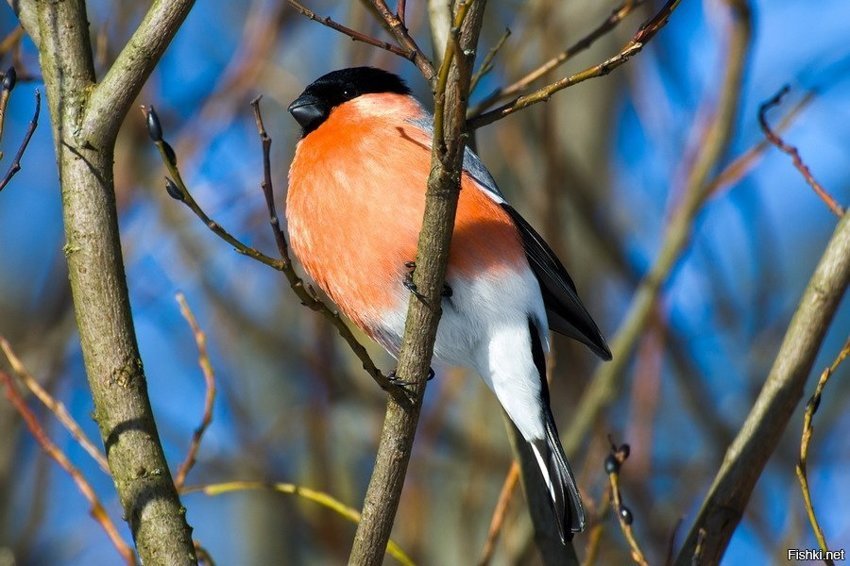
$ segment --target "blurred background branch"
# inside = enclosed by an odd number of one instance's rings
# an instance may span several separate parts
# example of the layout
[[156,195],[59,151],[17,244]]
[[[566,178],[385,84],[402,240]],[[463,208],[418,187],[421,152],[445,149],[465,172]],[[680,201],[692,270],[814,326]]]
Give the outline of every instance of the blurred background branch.
[[677,558],[677,564],[690,564],[696,550],[700,530],[705,531],[698,563],[714,563],[720,559],[742,516],[752,491],[803,393],[804,386],[822,341],[850,280],[850,215],[845,215],[838,225],[803,295],[761,392],[739,433],[727,451],[721,467],[685,542]]
[[[751,0],[757,17],[744,66],[726,151],[713,164],[702,188],[708,193],[688,223],[689,236],[660,287],[619,373],[610,396],[572,436],[572,460],[590,517],[589,530],[575,539],[576,558],[589,564],[627,563],[631,552],[610,509],[609,479],[599,464],[608,452],[607,432],[633,446],[627,473],[619,477],[642,549],[650,560],[680,548],[726,451],[759,395],[801,295],[829,239],[835,218],[762,134],[758,108],[786,83],[793,85],[780,107],[767,112],[771,132],[792,144],[839,206],[850,203],[847,104],[850,63],[844,39],[849,7],[841,0],[823,0],[818,7]],[[238,478],[267,485],[282,480],[323,493],[356,509],[369,482],[386,396],[323,315],[304,308],[281,285],[280,275],[232,252],[161,189],[165,170],[138,114],[132,113],[119,130],[109,169],[133,320],[146,382],[166,458],[176,472],[195,428],[209,389],[198,375],[198,348],[172,297],[182,290],[206,336],[209,362],[216,369],[217,403],[191,472],[193,484],[212,485]],[[608,336],[627,320],[636,291],[644,289],[686,201],[693,168],[717,149],[706,135],[716,124],[736,31],[727,2],[683,2],[639,56],[601,80],[585,81],[469,137],[508,199],[539,229],[568,268],[582,297]],[[373,64],[402,75],[425,106],[433,93],[420,68],[394,53],[365,44],[303,17],[287,0],[211,1],[194,7],[135,101],[155,104],[193,195],[209,215],[252,248],[274,251],[277,243],[256,184],[264,162],[248,103],[262,92],[263,116],[275,144],[269,148],[269,174],[281,199],[298,130],[285,108],[313,78],[338,67]],[[474,563],[486,552],[491,564],[540,564],[529,507],[505,476],[513,461],[500,410],[478,379],[462,370],[436,367],[437,375],[429,384],[391,537],[411,559],[424,564]],[[67,412],[88,439],[98,435],[74,316],[65,251],[76,261],[75,231],[62,232],[62,203],[49,118],[50,91],[18,172],[0,195],[0,330],[43,391]],[[579,0],[517,3],[489,0],[477,54],[496,52],[489,73],[480,64],[469,116],[611,59],[665,3]],[[89,505],[70,476],[56,468],[8,401],[0,404],[0,563],[95,563],[116,552],[99,524],[80,518]],[[357,527],[333,511],[298,498],[250,491],[233,498],[188,497],[187,512],[197,539],[218,564],[343,563]],[[723,562],[740,563],[755,555],[785,561],[785,549],[817,547],[793,474],[800,455],[799,430],[785,430],[764,466],[723,554]],[[831,545],[849,539],[850,517],[834,500],[848,490],[848,365],[838,367],[817,413],[818,441],[810,443],[807,470],[812,505]],[[402,31],[438,67],[451,26],[449,2],[394,2],[378,3],[311,0],[300,5],[368,37],[396,46]],[[8,168],[30,125],[36,88],[44,92],[36,2],[14,2],[0,11],[0,70],[15,66],[18,81],[7,103],[1,148]],[[551,401],[564,437],[602,371],[581,348],[557,336],[552,342]],[[149,4],[89,2],[84,36],[91,45],[94,76],[104,78],[145,17]],[[53,416],[54,411],[19,387],[48,437],[88,481],[125,541],[131,538],[112,480]],[[850,315],[840,303],[814,367],[826,367],[846,338]],[[395,362],[354,330],[374,366],[390,368]],[[487,97],[530,77],[530,83],[486,106]],[[700,558],[710,559],[708,529],[703,529]],[[0,355],[0,371],[18,375]],[[793,418],[803,418],[804,406],[796,401]]]

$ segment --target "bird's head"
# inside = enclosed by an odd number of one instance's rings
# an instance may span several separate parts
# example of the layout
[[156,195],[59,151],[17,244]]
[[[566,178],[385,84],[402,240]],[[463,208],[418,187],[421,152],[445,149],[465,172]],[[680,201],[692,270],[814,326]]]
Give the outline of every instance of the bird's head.
[[289,111],[302,128],[302,137],[307,135],[321,125],[336,107],[365,94],[376,93],[387,93],[407,95],[411,92],[403,80],[396,75],[374,67],[356,67],[334,71],[322,76],[308,86],[297,99],[292,102],[288,108]]

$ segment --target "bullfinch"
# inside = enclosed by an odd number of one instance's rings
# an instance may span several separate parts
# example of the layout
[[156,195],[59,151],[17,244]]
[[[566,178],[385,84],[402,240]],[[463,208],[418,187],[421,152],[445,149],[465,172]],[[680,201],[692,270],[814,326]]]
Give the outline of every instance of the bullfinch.
[[[312,82],[288,109],[303,130],[289,173],[286,215],[292,249],[308,273],[352,322],[396,357],[400,351],[411,284],[410,275],[424,212],[426,186],[430,168],[433,119],[398,76],[376,68],[360,67],[333,71]],[[465,149],[461,187],[442,300],[442,312],[433,353],[441,361],[474,369],[482,377],[528,444],[543,476],[562,540],[585,528],[586,518],[575,480],[562,448],[549,403],[545,355],[549,349],[548,329],[579,340],[606,361],[612,356],[599,329],[580,300],[569,274],[542,237],[507,203],[493,178],[475,153]]]

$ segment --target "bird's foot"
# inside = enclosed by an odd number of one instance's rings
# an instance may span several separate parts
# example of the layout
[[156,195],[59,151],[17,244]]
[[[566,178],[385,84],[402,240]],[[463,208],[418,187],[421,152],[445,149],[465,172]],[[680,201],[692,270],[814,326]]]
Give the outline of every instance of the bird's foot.
[[[391,384],[402,388],[406,390],[410,386],[414,385],[414,382],[412,381],[399,378],[396,374],[396,369],[392,369],[387,376],[388,380]],[[426,381],[430,381],[434,378],[435,374],[433,368],[429,368],[428,377],[427,375]]]
[[[410,261],[405,263],[405,267],[407,268],[407,272],[404,277],[403,282],[404,286],[415,296],[424,303],[427,303],[426,298],[423,294],[419,292],[416,285],[413,280],[413,275],[415,271],[416,265],[415,261]],[[453,296],[453,289],[445,282],[440,296],[448,298]]]

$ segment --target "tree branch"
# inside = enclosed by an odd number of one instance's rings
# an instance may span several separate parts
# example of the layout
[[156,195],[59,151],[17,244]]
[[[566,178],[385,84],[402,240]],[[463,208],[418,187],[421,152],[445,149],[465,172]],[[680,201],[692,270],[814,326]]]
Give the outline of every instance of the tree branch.
[[718,563],[743,514],[751,493],[768,459],[774,451],[787,424],[803,395],[804,387],[821,343],[850,280],[850,214],[845,214],[840,222],[803,294],[766,381],[738,435],[727,451],[720,469],[676,561],[677,565],[691,564],[696,551],[701,531],[705,530],[698,563]]
[[716,112],[706,134],[697,159],[690,169],[684,185],[684,197],[668,225],[658,256],[649,272],[641,282],[617,334],[610,344],[614,361],[600,366],[578,405],[576,414],[563,439],[566,454],[573,454],[592,427],[597,415],[610,404],[614,397],[642,331],[650,320],[656,302],[661,290],[690,241],[694,221],[712,190],[711,174],[726,151],[738,111],[739,96],[749,51],[751,32],[751,14],[746,0],[727,0],[732,12],[732,26],[725,64],[725,73]]
[[[36,103],[34,112],[24,137],[13,159],[13,161],[6,173],[0,182],[0,192],[5,188],[17,172],[21,171],[21,160],[38,125],[41,106],[41,95],[37,88],[35,94]],[[0,152],[0,157],[2,156],[2,152]]]
[[767,140],[779,149],[791,157],[794,165],[814,191],[836,216],[840,218],[844,215],[844,209],[814,177],[809,168],[802,159],[798,149],[786,142],[770,128],[766,116],[767,111],[780,103],[783,96],[791,89],[786,85],[775,95],[760,106],[758,116],[760,126]]
[[[196,564],[195,553],[185,515],[169,472],[151,409],[130,308],[118,226],[113,177],[114,135],[102,137],[96,148],[77,135],[95,81],[85,1],[37,2],[38,31],[26,30],[40,38],[39,53],[51,117],[62,193],[64,223],[67,241],[65,249],[78,329],[87,375],[94,402],[94,417],[99,426],[113,479],[142,561],[146,564]],[[104,118],[106,126],[97,126],[97,132],[109,132],[120,124],[132,91],[137,88],[156,60],[132,63],[127,54],[141,55],[139,51],[128,47],[110,82],[97,87],[98,101],[93,108],[112,112]],[[114,82],[122,76],[129,84]],[[118,103],[108,99],[110,93],[117,97]],[[160,41],[143,34],[155,45]],[[156,3],[153,10],[160,9],[162,2]]]
[[419,69],[425,79],[428,80],[434,90],[436,78],[436,72],[433,64],[424,54],[416,42],[410,35],[404,21],[398,15],[393,13],[388,7],[385,0],[368,0],[384,21],[400,45],[409,50],[412,55],[409,57]]
[[396,375],[403,381],[410,384],[409,393],[412,403],[407,406],[398,403],[392,396],[388,397],[385,419],[375,464],[365,498],[361,521],[358,526],[349,560],[351,564],[368,565],[381,563],[397,509],[412,448],[441,312],[441,298],[460,187],[460,177],[464,147],[465,113],[475,51],[482,22],[486,0],[469,0],[458,5],[453,28],[436,82],[434,134],[432,145],[431,173],[428,180],[424,218],[418,242],[414,282],[423,299],[411,295]]
[[[807,404],[803,420],[803,429],[801,438],[799,459],[795,469],[800,485],[805,507],[809,521],[820,548],[825,554],[829,552],[829,548],[823,530],[818,521],[814,508],[809,487],[807,469],[809,447],[813,433],[813,418],[820,404],[824,388],[832,375],[838,367],[850,354],[850,339],[848,339],[831,365],[824,370],[816,386],[815,391]],[[834,560],[824,557],[824,562],[829,566],[834,566]]]
[[81,126],[80,138],[96,147],[112,143],[126,115],[148,77],[175,35],[194,4],[194,0],[156,0],[101,82],[92,91]]
[[604,76],[625,63],[632,57],[641,51],[646,44],[665,26],[674,9],[678,6],[681,0],[669,0],[654,17],[643,23],[628,43],[614,56],[594,66],[550,84],[527,95],[521,96],[493,110],[469,119],[468,129],[473,130],[494,122],[536,103],[548,101],[551,96],[557,92],[589,79]]
[[360,32],[339,23],[327,16],[323,17],[318,15],[295,0],[287,0],[288,4],[301,14],[307,18],[346,35],[355,41],[359,41],[390,52],[410,60],[414,60],[415,52],[408,48],[403,48]]
[[640,0],[625,0],[621,5],[613,9],[610,15],[594,29],[573,44],[515,82],[505,87],[496,90],[490,94],[472,110],[472,117],[481,113],[497,101],[522,92],[532,83],[568,61],[579,53],[587,49],[598,39],[612,30],[643,2]]

